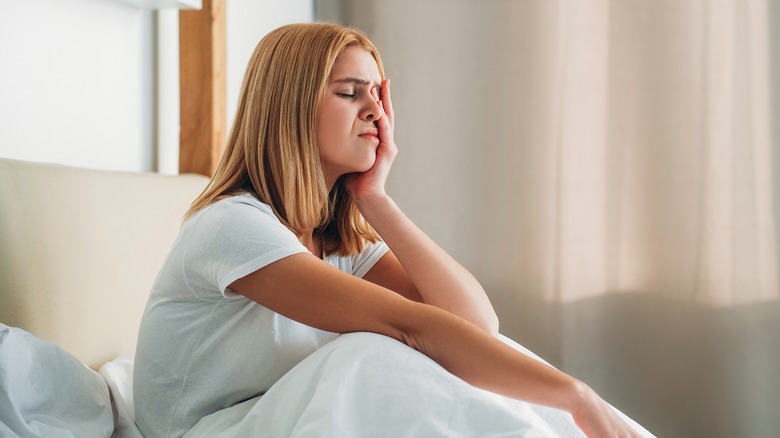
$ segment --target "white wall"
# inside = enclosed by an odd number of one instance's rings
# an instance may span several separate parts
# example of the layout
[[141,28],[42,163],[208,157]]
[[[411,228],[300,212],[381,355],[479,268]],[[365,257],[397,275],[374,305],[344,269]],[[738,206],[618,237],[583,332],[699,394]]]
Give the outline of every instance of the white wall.
[[[157,169],[157,119],[159,115],[156,100],[157,75],[155,56],[157,40],[156,12],[137,8],[112,0],[0,0],[0,157],[49,162],[85,167],[115,170],[147,171]],[[265,33],[282,24],[312,20],[313,9],[311,0],[227,0],[227,85],[228,124],[232,120],[245,67],[255,45]],[[177,141],[166,141],[161,148],[177,148]]]
[[118,2],[105,0],[0,0],[0,156],[27,160],[53,162],[88,167],[122,170],[149,170],[152,165],[153,97],[151,12],[138,9]]

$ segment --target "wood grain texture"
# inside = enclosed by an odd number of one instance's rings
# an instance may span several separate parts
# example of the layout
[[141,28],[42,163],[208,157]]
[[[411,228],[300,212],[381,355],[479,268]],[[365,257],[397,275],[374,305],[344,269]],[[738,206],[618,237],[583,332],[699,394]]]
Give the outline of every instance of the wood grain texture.
[[226,30],[225,0],[203,0],[202,9],[194,10],[180,11],[179,16],[180,86],[180,140],[179,173],[195,173],[212,176],[221,154],[226,136]]

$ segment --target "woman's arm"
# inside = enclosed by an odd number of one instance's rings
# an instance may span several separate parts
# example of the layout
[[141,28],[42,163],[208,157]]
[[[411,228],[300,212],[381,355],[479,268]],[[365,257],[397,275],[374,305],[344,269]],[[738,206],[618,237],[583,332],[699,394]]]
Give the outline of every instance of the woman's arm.
[[592,436],[619,436],[605,433],[609,431],[620,431],[631,437],[630,430],[598,396],[584,384],[549,366],[523,355],[467,321],[437,307],[408,300],[389,290],[333,268],[311,254],[301,253],[279,260],[232,283],[229,288],[275,312],[312,327],[339,333],[369,331],[392,337],[426,354],[449,371],[475,386],[514,398],[564,410],[571,413],[581,428]]
[[368,280],[389,288],[409,298],[416,291],[424,303],[446,310],[467,320],[493,335],[498,333],[498,318],[484,290],[470,272],[463,267],[419,229],[397,206],[391,198],[386,196],[359,207],[363,215],[382,237],[391,249],[364,278]]
[[419,229],[398,207],[385,191],[385,183],[397,151],[393,138],[393,125],[394,117],[388,80],[384,80],[382,86],[380,106],[383,112],[376,122],[381,143],[377,146],[375,165],[366,173],[349,175],[347,186],[361,213],[376,230],[391,249],[364,278],[368,280],[387,287],[413,299],[418,293],[423,302],[444,309],[469,321],[493,335],[498,334],[498,318],[484,290],[470,272],[463,267]]

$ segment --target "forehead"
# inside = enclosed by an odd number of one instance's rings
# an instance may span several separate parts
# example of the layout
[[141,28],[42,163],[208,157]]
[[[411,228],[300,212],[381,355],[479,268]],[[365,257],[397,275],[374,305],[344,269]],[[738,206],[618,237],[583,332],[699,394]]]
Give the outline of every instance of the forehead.
[[381,77],[376,62],[371,54],[363,48],[356,46],[351,46],[346,49],[337,57],[330,76],[330,81],[335,81],[345,78],[355,78],[370,82],[376,85],[381,84]]

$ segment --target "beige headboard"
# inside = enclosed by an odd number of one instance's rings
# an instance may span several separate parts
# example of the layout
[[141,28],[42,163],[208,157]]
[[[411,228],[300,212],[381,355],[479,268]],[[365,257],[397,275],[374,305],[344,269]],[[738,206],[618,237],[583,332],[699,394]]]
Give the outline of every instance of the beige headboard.
[[205,186],[209,179],[200,175],[165,176],[160,174],[101,171],[27,162],[0,158],[0,323],[19,327],[60,346],[93,368],[120,355],[133,355],[139,322],[150,288],[168,250],[177,234],[182,217],[190,203]]

